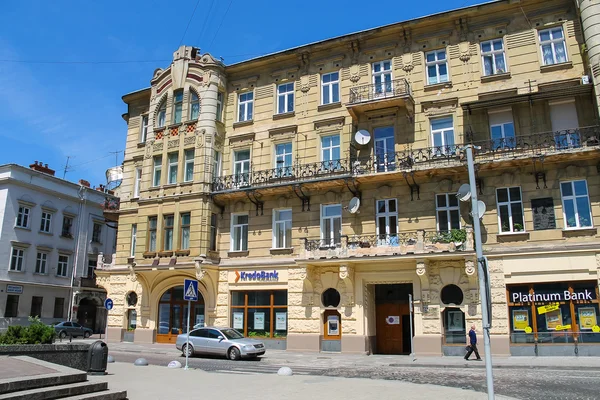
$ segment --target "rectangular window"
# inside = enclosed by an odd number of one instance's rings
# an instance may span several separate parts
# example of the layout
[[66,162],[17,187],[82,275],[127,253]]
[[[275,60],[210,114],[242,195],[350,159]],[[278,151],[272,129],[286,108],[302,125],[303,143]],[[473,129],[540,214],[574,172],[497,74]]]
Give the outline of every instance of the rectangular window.
[[426,56],[427,84],[429,85],[441,83],[448,82],[449,78],[448,72],[448,68],[445,50],[438,50],[426,53],[425,58]]
[[324,171],[329,171],[338,169],[341,167],[340,162],[341,155],[340,144],[340,135],[321,136],[321,158]]
[[221,173],[221,161],[222,157],[221,156],[221,152],[220,152],[216,150],[214,152],[214,157],[213,164],[214,162],[213,169],[213,174],[214,172],[213,178],[220,177]]
[[216,120],[221,122],[222,121],[223,105],[223,93],[218,91],[217,96],[216,116]]
[[158,217],[154,216],[153,217],[149,217],[148,222],[148,251],[150,252],[154,252],[156,251],[157,235],[157,218]]
[[379,127],[374,129],[375,143],[375,147],[374,145],[376,168],[377,172],[386,172],[395,170],[395,140],[394,129],[393,125],[388,127]]
[[238,101],[239,105],[238,116],[238,121],[241,122],[245,121],[249,121],[253,119],[253,92],[248,92],[246,93],[239,94]]
[[194,91],[190,91],[189,93],[190,97],[190,120],[197,120],[199,115],[200,109],[200,101],[198,96]]
[[210,245],[209,250],[214,251],[218,250],[217,249],[217,214],[212,213],[214,214],[211,214],[210,231]]
[[161,182],[162,161],[162,157],[160,156],[155,156],[153,160],[153,186],[155,187],[160,186]]
[[87,272],[86,278],[92,279],[96,278],[95,270],[97,266],[97,260],[90,258],[88,259]]
[[248,248],[248,215],[243,214],[241,215],[232,215],[232,236],[231,251],[246,251]]
[[562,198],[564,223],[565,229],[572,229],[592,227],[593,224],[586,180],[578,180],[574,181],[561,182],[561,194]]
[[56,275],[60,277],[67,277],[68,272],[69,256],[67,255],[59,255]]
[[492,145],[492,149],[496,150],[498,149],[513,148],[516,146],[515,139],[515,129],[511,110],[504,110],[502,111],[488,111],[488,116],[489,120]]
[[169,153],[168,156],[168,183],[170,184],[174,184],[177,182],[178,168],[178,153]]
[[292,248],[292,240],[291,236],[292,232],[292,209],[286,210],[274,210],[273,219],[273,248]]
[[511,187],[509,188],[500,188],[496,190],[497,197],[498,217],[499,229],[500,233],[512,233],[525,231],[524,226],[523,207],[521,191],[521,187]]
[[42,309],[43,297],[39,296],[32,296],[32,300],[30,313],[30,317],[41,317],[42,311]]
[[21,248],[12,247],[12,251],[11,256],[10,271],[23,271],[24,256],[25,250]]
[[72,233],[71,231],[73,223],[73,217],[63,216],[63,221],[61,233],[61,236],[68,238],[72,238]]
[[137,224],[132,224],[131,233],[131,241],[130,252],[130,256],[133,257],[135,256],[135,252],[137,239]]
[[436,195],[436,204],[437,230],[440,232],[447,232],[453,229],[460,229],[460,214],[458,200],[455,193],[448,193],[444,194],[440,194]]
[[58,318],[62,319],[64,315],[64,298],[55,298],[53,316],[53,318]]
[[174,215],[166,215],[163,220],[164,228],[163,226],[164,232],[164,243],[163,250],[168,251],[173,250],[173,235]]
[[37,255],[36,260],[35,273],[38,274],[46,274],[47,272],[47,263],[48,253],[42,252],[38,252]]
[[340,102],[339,87],[339,72],[330,73],[321,75],[321,81],[322,93],[321,104],[323,105]]
[[385,61],[376,62],[372,64],[372,76],[374,88],[374,96],[382,95],[392,92],[392,72],[391,63],[390,59]]
[[432,152],[434,156],[439,156],[451,154],[455,153],[453,121],[452,117],[434,119],[430,120],[431,126],[431,139],[433,147]]
[[149,120],[148,115],[143,115],[141,116],[140,129],[140,141],[141,143],[145,143],[147,139],[148,129]]
[[340,204],[334,204],[332,205],[323,205],[321,209],[321,240],[323,246],[338,246],[341,242],[342,208]]
[[30,208],[23,206],[19,206],[18,212],[16,220],[16,226],[18,227],[25,228],[29,228],[30,212],[31,212]]
[[140,168],[136,168],[135,171],[135,178],[134,185],[133,198],[139,198],[140,192],[141,183],[142,175],[142,169]]
[[539,38],[542,57],[544,65],[551,65],[560,63],[564,63],[568,61],[565,42],[562,27],[548,29],[539,31]]
[[275,161],[277,172],[277,177],[292,176],[292,142],[286,143],[277,144],[275,147],[276,156]]
[[101,243],[102,229],[102,225],[98,223],[94,223],[93,226],[92,238],[92,242],[99,243]]
[[378,245],[390,245],[395,246],[399,245],[398,238],[398,224],[397,199],[386,199],[384,200],[377,200],[376,220],[378,239]]
[[481,48],[483,71],[483,75],[486,76],[505,73],[507,72],[503,43],[503,39],[496,39],[494,40],[486,41],[481,43]]
[[285,84],[278,85],[277,90],[278,105],[277,112],[278,114],[289,113],[294,111],[294,83],[287,83]]
[[579,125],[577,112],[574,99],[567,99],[569,100],[557,101],[549,101],[551,122],[554,133],[554,139],[557,149],[574,148],[580,146],[581,142],[580,133],[578,129]]
[[246,336],[257,338],[285,338],[287,334],[287,299],[288,295],[286,290],[280,290],[272,291],[265,290],[261,291],[232,291],[230,296],[232,300],[230,315],[232,328],[238,330]]
[[187,149],[189,150],[185,150],[184,154],[185,160],[185,167],[184,181],[186,182],[190,182],[193,180],[194,170],[194,161],[195,153],[194,149]]
[[181,230],[180,249],[185,250],[190,249],[190,233],[191,217],[191,213],[185,213],[181,215]]
[[531,199],[531,205],[533,216],[533,220],[534,230],[556,229],[555,213],[554,208],[554,201],[552,197],[546,197],[548,198]]
[[176,123],[181,123],[182,117],[183,95],[183,90],[178,90],[174,92],[173,109],[173,123],[178,124]]
[[41,218],[40,231],[46,233],[51,233],[51,227],[52,213],[47,212],[43,211],[41,215]]
[[7,295],[6,306],[6,308],[4,313],[4,317],[9,318],[13,318],[18,316],[18,310],[19,296],[17,295]]
[[238,186],[249,186],[250,157],[250,149],[235,151],[234,156],[234,168],[235,180]]

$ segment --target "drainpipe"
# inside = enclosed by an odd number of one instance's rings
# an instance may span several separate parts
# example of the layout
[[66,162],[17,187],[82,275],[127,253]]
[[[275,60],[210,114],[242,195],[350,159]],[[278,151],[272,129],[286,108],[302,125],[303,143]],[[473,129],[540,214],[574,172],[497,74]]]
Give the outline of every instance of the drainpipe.
[[594,92],[596,99],[596,105],[598,109],[598,113],[595,117],[600,117],[600,0],[574,0],[579,10],[583,34],[593,82],[594,86]]
[[78,196],[80,201],[79,206],[78,221],[77,226],[76,241],[76,245],[73,263],[70,286],[69,305],[68,312],[68,316],[67,320],[71,322],[73,317],[72,313],[74,302],[74,282],[76,275],[76,270],[78,265],[80,249],[81,235],[81,228],[83,220],[83,213],[84,207],[86,200],[85,193],[86,189],[84,186],[80,186],[78,192]]

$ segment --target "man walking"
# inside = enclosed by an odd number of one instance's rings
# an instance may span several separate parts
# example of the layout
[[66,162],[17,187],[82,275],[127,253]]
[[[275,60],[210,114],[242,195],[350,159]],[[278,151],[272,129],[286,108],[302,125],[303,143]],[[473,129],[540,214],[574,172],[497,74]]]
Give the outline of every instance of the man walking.
[[467,353],[464,358],[466,359],[464,360],[469,360],[470,355],[471,355],[474,351],[476,356],[476,360],[481,361],[481,358],[478,352],[477,346],[477,342],[476,329],[475,325],[471,325],[471,329],[468,334],[470,343],[469,349]]

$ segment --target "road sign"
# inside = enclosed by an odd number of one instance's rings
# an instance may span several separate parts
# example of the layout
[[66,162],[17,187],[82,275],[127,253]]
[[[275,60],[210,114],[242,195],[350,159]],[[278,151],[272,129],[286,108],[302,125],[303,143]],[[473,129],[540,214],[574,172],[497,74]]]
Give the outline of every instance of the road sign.
[[112,299],[108,298],[107,298],[104,303],[104,305],[107,310],[111,310],[112,309],[114,305]]
[[189,279],[185,279],[184,284],[184,300],[187,301],[198,301],[198,282],[197,280]]

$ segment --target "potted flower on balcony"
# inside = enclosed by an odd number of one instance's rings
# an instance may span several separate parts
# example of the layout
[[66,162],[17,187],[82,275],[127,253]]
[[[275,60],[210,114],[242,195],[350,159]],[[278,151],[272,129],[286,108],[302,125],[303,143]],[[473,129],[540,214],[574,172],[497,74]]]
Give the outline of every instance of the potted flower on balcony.
[[524,231],[524,228],[522,224],[518,223],[514,223],[513,227],[515,232],[520,232]]

